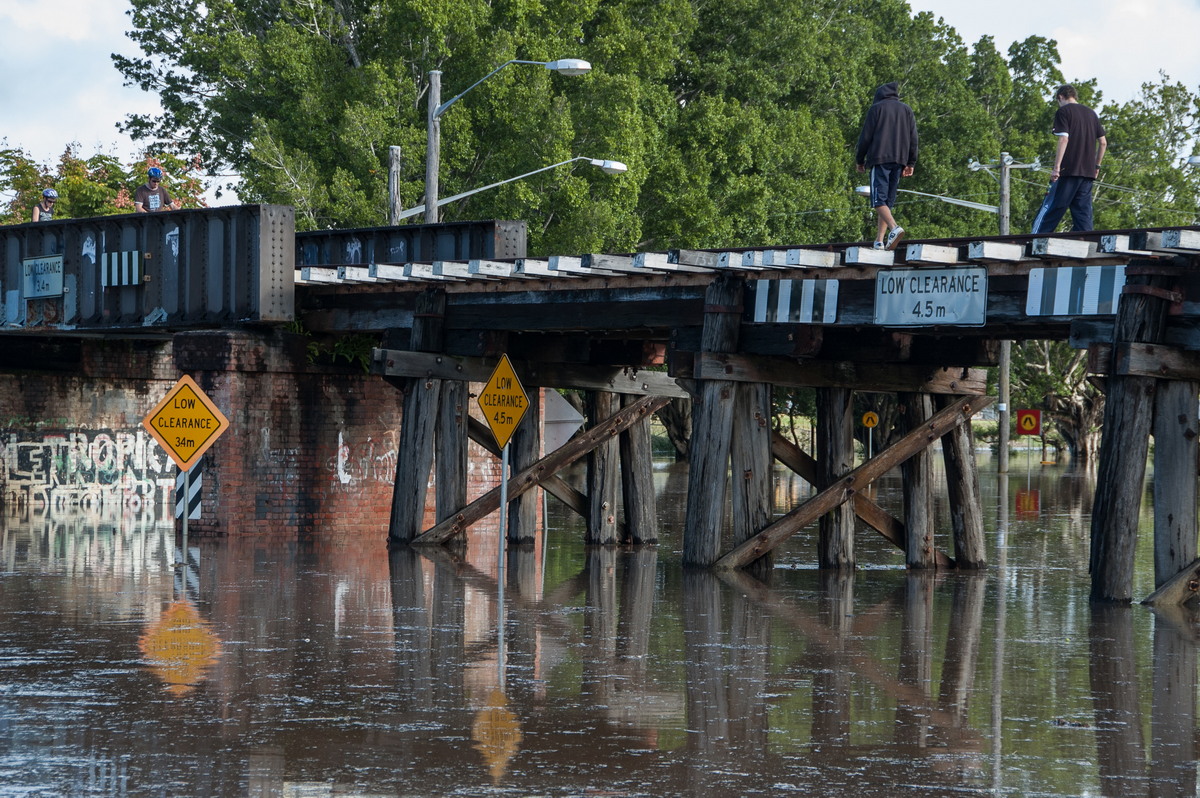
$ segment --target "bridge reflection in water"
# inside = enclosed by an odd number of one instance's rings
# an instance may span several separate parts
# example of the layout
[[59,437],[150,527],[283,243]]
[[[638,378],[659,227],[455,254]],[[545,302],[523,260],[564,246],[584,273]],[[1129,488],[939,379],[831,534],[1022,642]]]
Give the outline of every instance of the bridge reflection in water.
[[[1088,481],[1048,468],[999,487],[985,468],[991,570],[981,573],[908,573],[881,548],[878,568],[838,574],[809,568],[816,530],[789,543],[769,584],[745,575],[679,569],[679,526],[667,521],[659,548],[586,547],[552,506],[550,547],[510,552],[503,614],[498,613],[495,550],[402,549],[388,555],[382,544],[336,541],[289,545],[240,539],[204,542],[190,579],[174,579],[169,526],[135,518],[8,516],[0,538],[0,794],[358,795],[595,794],[618,795],[892,795],[896,794],[1185,795],[1195,794],[1196,619],[1181,611],[1170,617],[1138,607],[1091,607],[1086,599]],[[204,666],[184,690],[155,670],[139,644],[182,600],[211,634]],[[665,515],[681,515],[678,470],[657,472]],[[1007,518],[1016,491],[1041,490],[1039,515]],[[898,501],[897,484],[884,480],[877,499]],[[1138,579],[1151,579],[1152,564],[1143,563]]]

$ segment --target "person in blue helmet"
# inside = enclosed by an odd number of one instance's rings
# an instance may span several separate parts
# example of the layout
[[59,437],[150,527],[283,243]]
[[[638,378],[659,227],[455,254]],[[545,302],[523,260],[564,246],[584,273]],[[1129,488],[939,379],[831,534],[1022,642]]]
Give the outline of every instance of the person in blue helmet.
[[34,207],[32,213],[32,222],[49,221],[53,219],[53,212],[58,199],[58,195],[55,189],[49,188],[42,191],[42,199]]
[[160,167],[151,167],[148,171],[148,182],[137,189],[134,196],[135,212],[153,212],[174,210],[181,207],[181,201],[172,199],[166,189],[162,186],[163,172]]

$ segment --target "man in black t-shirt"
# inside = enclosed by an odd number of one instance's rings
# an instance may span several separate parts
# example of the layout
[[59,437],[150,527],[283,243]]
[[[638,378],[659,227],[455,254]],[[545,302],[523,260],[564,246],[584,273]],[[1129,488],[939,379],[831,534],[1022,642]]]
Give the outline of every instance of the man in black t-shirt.
[[1078,102],[1075,88],[1068,83],[1057,88],[1056,99],[1059,107],[1054,119],[1053,131],[1058,140],[1050,187],[1033,223],[1033,233],[1049,233],[1054,231],[1069,207],[1072,218],[1072,231],[1092,231],[1092,187],[1107,147],[1106,132],[1094,111]]

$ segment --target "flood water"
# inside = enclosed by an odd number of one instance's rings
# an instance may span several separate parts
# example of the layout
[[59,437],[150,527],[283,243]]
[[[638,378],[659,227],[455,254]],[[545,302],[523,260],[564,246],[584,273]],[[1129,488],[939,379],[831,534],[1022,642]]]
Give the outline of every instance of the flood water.
[[[660,464],[662,542],[643,549],[584,548],[580,523],[550,500],[546,547],[509,553],[500,606],[494,541],[475,540],[467,549],[387,552],[384,540],[294,542],[241,539],[193,540],[188,569],[176,571],[173,527],[140,514],[9,513],[0,532],[0,796],[596,796],[1195,795],[1197,623],[1190,613],[1089,605],[1087,567],[1090,482],[1062,467],[1031,466],[1018,454],[1003,485],[988,460],[981,463],[990,567],[985,573],[911,574],[876,533],[859,530],[857,574],[835,575],[813,568],[816,528],[805,530],[781,551],[768,585],[747,576],[724,577],[680,569],[683,468]],[[1139,552],[1135,596],[1149,595],[1153,580],[1148,517]],[[780,473],[779,503],[795,503],[809,493],[803,482]],[[877,501],[899,513],[898,479],[880,482]]]

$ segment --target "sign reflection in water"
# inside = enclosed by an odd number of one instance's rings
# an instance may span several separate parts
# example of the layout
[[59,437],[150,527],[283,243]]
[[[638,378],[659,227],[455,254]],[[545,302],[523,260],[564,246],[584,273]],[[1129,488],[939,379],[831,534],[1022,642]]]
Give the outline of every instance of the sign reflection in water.
[[[0,535],[0,794],[65,795],[477,795],[500,789],[514,794],[749,795],[1041,794],[1047,795],[1195,793],[1196,618],[1155,615],[1140,607],[1091,608],[1087,600],[1087,481],[1051,468],[1013,476],[1011,489],[1033,482],[1043,498],[1039,518],[1009,518],[1015,495],[982,473],[993,568],[984,574],[909,574],[898,554],[863,534],[857,575],[813,570],[814,533],[801,534],[781,552],[770,585],[744,575],[724,577],[679,568],[680,471],[659,470],[663,544],[654,549],[583,548],[581,529],[551,509],[552,531],[544,560],[530,551],[509,552],[506,572],[506,683],[500,693],[496,549],[474,542],[465,551],[386,551],[383,536],[357,544],[229,539],[204,542],[194,608],[221,644],[203,679],[175,674],[192,689],[176,696],[145,665],[139,642],[174,596],[170,527],[119,517],[102,522],[8,516]],[[895,513],[895,482],[884,481],[875,496]]]

